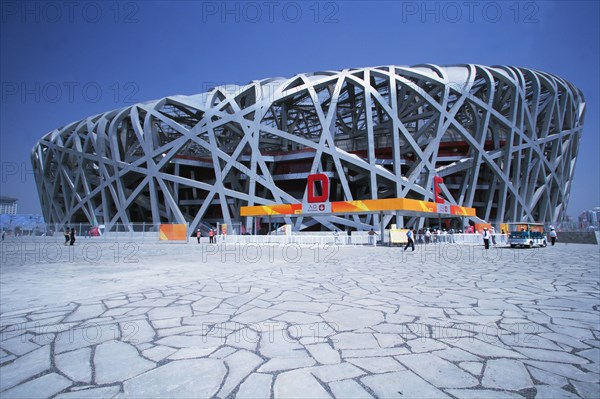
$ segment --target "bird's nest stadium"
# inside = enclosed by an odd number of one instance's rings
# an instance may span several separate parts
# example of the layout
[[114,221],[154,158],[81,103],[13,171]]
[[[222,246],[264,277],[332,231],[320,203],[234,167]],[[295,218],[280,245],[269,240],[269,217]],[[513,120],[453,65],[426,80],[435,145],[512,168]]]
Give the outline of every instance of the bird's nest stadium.
[[[215,87],[208,92],[189,96],[177,95],[95,115],[49,132],[36,144],[32,152],[33,167],[45,220],[50,223],[83,223],[112,225],[119,223],[188,223],[193,228],[223,223],[240,223],[248,229],[257,224],[256,218],[239,216],[241,206],[299,203],[306,197],[306,179],[310,173],[323,173],[330,178],[330,201],[396,198],[433,200],[432,184],[435,176],[443,177],[442,194],[448,203],[475,208],[478,218],[496,223],[511,221],[555,222],[561,220],[567,206],[583,125],[585,104],[582,92],[559,76],[519,67],[501,66],[490,67],[470,64],[443,67],[429,64],[413,66],[385,66],[299,74],[290,78],[272,78],[239,85]],[[415,216],[388,215],[356,214],[312,217],[281,217],[280,222],[293,223],[295,230],[368,229],[380,223],[422,224]]]

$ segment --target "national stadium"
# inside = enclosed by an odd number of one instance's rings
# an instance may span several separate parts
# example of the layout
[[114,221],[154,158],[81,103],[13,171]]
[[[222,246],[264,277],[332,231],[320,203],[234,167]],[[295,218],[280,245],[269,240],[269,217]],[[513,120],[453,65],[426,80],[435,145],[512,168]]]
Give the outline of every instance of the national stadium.
[[[246,231],[254,231],[266,222],[265,218],[241,216],[240,209],[247,206],[303,203],[306,197],[308,175],[325,174],[330,180],[329,201],[349,201],[394,198],[433,200],[433,179],[442,177],[441,194],[447,203],[476,209],[476,219],[497,223],[523,221],[555,223],[561,220],[566,211],[583,126],[585,103],[581,91],[559,76],[522,67],[473,65],[438,66],[429,64],[412,66],[384,66],[298,74],[290,78],[270,78],[243,85],[220,86],[198,95],[178,95],[141,103],[89,117],[50,131],[35,144],[31,157],[45,221],[62,225],[79,223],[112,225],[138,223],[187,223],[192,230],[217,224],[240,225]],[[365,230],[394,223],[422,228],[424,219],[414,215],[366,214],[274,217],[273,222],[292,224],[295,230]]]

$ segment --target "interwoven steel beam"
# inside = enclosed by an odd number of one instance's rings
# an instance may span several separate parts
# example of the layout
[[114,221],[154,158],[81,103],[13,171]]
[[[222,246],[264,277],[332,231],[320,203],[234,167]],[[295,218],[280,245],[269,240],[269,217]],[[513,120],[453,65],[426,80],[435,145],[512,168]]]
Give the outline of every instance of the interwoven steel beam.
[[[255,222],[239,218],[239,206],[299,202],[306,196],[306,175],[318,172],[328,174],[332,182],[331,201],[399,197],[433,200],[432,183],[434,175],[444,176],[443,194],[450,203],[476,208],[480,218],[494,222],[523,221],[559,222],[566,209],[583,124],[585,105],[582,93],[567,81],[547,73],[509,66],[486,67],[472,64],[446,67],[421,65],[411,67],[389,66],[320,72],[252,82],[245,86],[222,86],[198,95],[169,97],[86,118],[50,132],[33,147],[32,160],[44,216],[47,222],[65,224],[80,222],[108,225],[139,222],[189,222],[193,228],[204,223],[244,223],[249,230]],[[364,229],[380,222],[378,216],[356,216],[340,217],[299,218],[293,221],[297,230],[317,225]]]

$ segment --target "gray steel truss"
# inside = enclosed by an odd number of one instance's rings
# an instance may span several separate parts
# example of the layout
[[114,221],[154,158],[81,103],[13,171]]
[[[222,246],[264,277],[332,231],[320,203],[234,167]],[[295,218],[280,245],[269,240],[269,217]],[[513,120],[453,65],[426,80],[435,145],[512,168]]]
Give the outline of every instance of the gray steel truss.
[[[300,74],[288,79],[278,78],[254,81],[245,86],[220,86],[200,95],[168,97],[93,116],[52,131],[39,140],[32,152],[32,161],[44,216],[49,223],[87,222],[92,224],[189,222],[192,229],[206,224],[242,222],[250,232],[256,221],[239,217],[240,206],[301,202],[306,195],[306,176],[311,173],[326,173],[331,179],[331,201],[402,197],[433,200],[432,183],[435,174],[444,177],[443,194],[449,203],[477,208],[477,217],[495,222],[520,221],[559,222],[567,206],[583,123],[585,104],[582,93],[570,83],[552,74],[517,67],[468,65],[451,66],[419,65],[411,67],[389,66]],[[328,229],[347,228],[366,229],[379,224],[379,214],[285,219],[299,230],[319,224]],[[383,223],[394,221],[388,214]],[[398,219],[400,225],[410,220]]]

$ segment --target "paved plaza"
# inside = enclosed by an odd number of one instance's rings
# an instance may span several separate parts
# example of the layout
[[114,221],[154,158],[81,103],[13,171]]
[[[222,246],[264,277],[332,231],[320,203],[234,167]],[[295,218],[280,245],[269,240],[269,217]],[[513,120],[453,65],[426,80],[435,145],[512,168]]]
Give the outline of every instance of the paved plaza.
[[199,398],[204,397],[271,398],[599,398],[600,389],[600,260],[598,245],[561,244],[543,249],[491,248],[486,254],[480,246],[448,245],[417,246],[416,252],[386,247],[279,246],[136,243],[102,243],[81,238],[73,248],[45,242],[3,242],[0,283],[0,398],[54,397],[59,398]]

